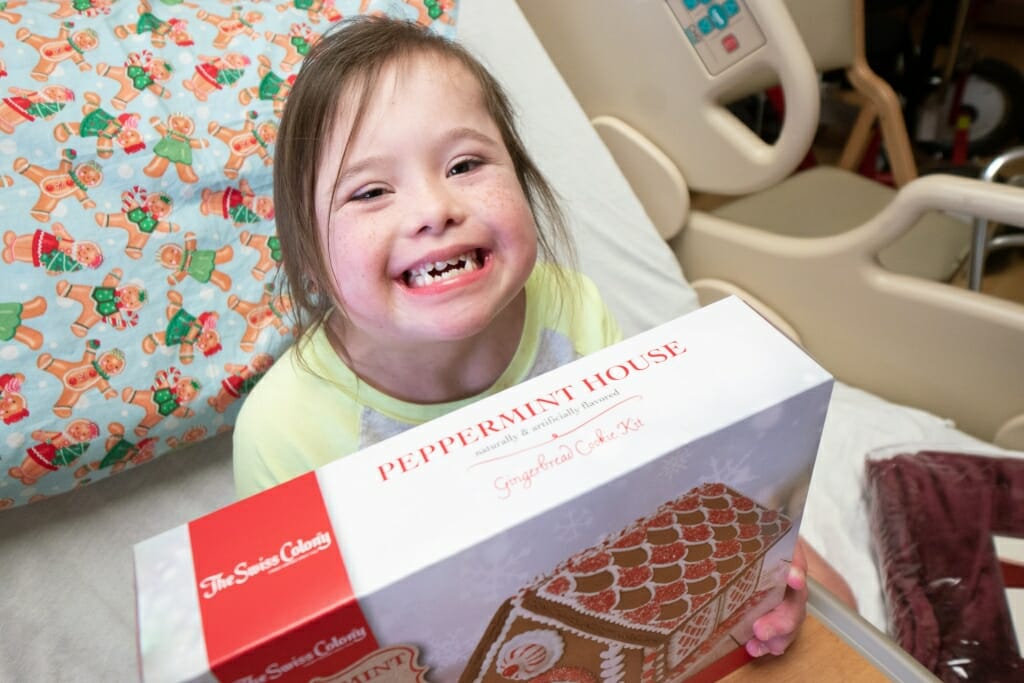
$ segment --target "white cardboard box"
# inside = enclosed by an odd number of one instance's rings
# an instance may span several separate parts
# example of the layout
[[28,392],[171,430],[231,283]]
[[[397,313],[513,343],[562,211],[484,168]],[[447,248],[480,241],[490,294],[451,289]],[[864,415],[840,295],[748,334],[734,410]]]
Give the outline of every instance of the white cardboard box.
[[140,662],[145,681],[219,680],[229,682],[312,680],[359,683],[372,680],[489,681],[680,681],[734,650],[749,637],[751,621],[780,600],[831,391],[831,376],[741,301],[730,298],[670,322],[135,546]]

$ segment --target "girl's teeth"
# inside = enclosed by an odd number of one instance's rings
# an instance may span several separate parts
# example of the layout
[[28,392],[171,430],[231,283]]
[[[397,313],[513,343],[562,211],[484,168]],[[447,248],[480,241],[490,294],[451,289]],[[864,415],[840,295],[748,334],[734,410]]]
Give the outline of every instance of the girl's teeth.
[[410,287],[417,288],[444,281],[465,273],[473,271],[479,268],[471,252],[458,257],[438,262],[411,271],[408,281]]

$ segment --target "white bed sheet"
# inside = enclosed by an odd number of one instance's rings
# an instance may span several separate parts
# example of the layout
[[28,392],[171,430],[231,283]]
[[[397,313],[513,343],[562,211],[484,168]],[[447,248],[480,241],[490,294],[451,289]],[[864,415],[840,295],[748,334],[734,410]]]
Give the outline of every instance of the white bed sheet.
[[[222,435],[184,451],[54,499],[0,513],[0,584],[3,588],[0,621],[0,681],[128,681],[137,678],[132,557],[132,544],[229,503],[233,495],[230,464],[230,438]],[[579,247],[581,268],[594,279],[628,335],[697,308],[696,296],[683,278],[674,256],[657,234],[628,185],[529,28],[513,0],[475,0],[463,4],[459,33],[505,83],[521,113],[521,129],[526,143],[563,198]],[[878,583],[868,553],[865,520],[858,496],[866,451],[892,442],[925,440],[980,445],[936,417],[891,405],[867,394],[841,385],[836,388],[804,523],[804,532],[849,578],[869,620],[882,625]]]

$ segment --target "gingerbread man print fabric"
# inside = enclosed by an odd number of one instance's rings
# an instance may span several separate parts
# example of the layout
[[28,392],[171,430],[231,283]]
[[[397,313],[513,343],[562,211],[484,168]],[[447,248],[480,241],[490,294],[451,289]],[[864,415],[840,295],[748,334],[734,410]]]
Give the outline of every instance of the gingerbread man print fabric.
[[292,340],[289,300],[275,288],[280,250],[275,231],[271,178],[276,129],[289,89],[307,51],[333,22],[361,13],[387,14],[420,22],[445,35],[454,36],[457,0],[0,0],[0,499],[0,509],[35,502],[110,475],[231,428],[240,402]]

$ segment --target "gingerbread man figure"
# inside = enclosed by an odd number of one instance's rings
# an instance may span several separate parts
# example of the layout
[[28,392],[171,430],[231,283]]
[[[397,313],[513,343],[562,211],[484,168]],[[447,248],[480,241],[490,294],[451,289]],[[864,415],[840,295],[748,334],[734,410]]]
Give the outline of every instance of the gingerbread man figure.
[[70,23],[65,22],[61,27],[56,37],[46,37],[32,33],[28,28],[19,28],[15,35],[17,39],[37,51],[39,59],[30,75],[35,80],[46,81],[60,63],[69,59],[77,65],[82,72],[92,68],[85,60],[85,53],[98,47],[98,35],[94,29],[84,29],[72,32]]
[[201,193],[200,213],[205,216],[218,215],[233,222],[235,227],[239,227],[245,224],[257,223],[263,220],[272,220],[274,216],[273,198],[268,195],[256,195],[247,181],[244,178],[240,180],[237,188],[230,186],[216,191],[206,187]]
[[146,147],[138,128],[138,124],[141,117],[137,114],[123,114],[116,116],[100,108],[101,99],[96,93],[88,92],[85,95],[86,104],[82,106],[83,118],[79,123],[59,123],[54,129],[54,138],[60,142],[66,142],[71,136],[90,137],[96,138],[97,157],[108,158],[112,156],[115,143],[129,155]]
[[11,96],[0,99],[0,133],[13,134],[16,127],[24,123],[31,122],[37,119],[48,120],[57,115],[68,103],[74,99],[74,93],[68,88],[52,84],[38,91],[14,87],[7,89]]
[[8,0],[0,6],[0,18],[12,24],[16,24],[20,22],[22,15],[11,11],[12,10],[25,5],[28,0]]
[[279,238],[275,235],[265,235],[243,231],[238,235],[241,245],[256,249],[259,255],[259,259],[251,272],[255,279],[262,281],[269,272],[274,271],[280,266],[281,256],[281,247]]
[[285,49],[285,55],[279,64],[279,68],[284,71],[292,71],[305,57],[311,48],[319,40],[320,35],[307,24],[303,23],[295,23],[290,26],[287,34],[276,33],[268,31],[264,33],[265,39],[274,44]]
[[223,127],[215,121],[211,121],[208,126],[208,132],[228,146],[229,157],[224,167],[224,174],[229,180],[237,177],[245,161],[249,156],[258,155],[266,166],[272,165],[273,160],[268,148],[276,140],[277,130],[276,124],[272,122],[264,122],[258,125],[253,122],[255,112],[250,112],[244,124],[242,129],[231,129]]
[[255,302],[244,301],[235,295],[229,296],[227,301],[228,307],[236,312],[246,320],[246,330],[243,335],[239,347],[246,352],[251,352],[255,350],[255,344],[262,331],[269,327],[274,327],[282,335],[287,335],[291,331],[284,318],[291,312],[291,302],[289,297],[281,295],[273,295],[273,287],[269,285],[264,285],[264,293],[259,301]]
[[210,283],[226,292],[230,289],[232,280],[224,271],[217,270],[217,266],[230,262],[233,256],[233,249],[228,245],[216,250],[197,249],[197,241],[195,233],[187,232],[184,245],[168,244],[161,246],[158,252],[158,259],[162,266],[175,272],[166,279],[172,286],[181,283],[187,276],[203,284]]
[[163,84],[170,80],[173,70],[171,65],[147,50],[140,52],[130,52],[123,66],[111,66],[102,62],[97,64],[96,71],[99,76],[110,78],[117,82],[120,87],[118,93],[111,98],[111,105],[118,110],[124,110],[128,104],[146,90],[159,98],[166,99],[171,98],[171,93]]
[[152,47],[161,48],[165,46],[168,36],[177,46],[188,47],[194,44],[189,32],[186,20],[174,18],[166,21],[152,14],[152,7],[148,0],[141,0],[137,11],[139,16],[136,23],[114,26],[114,35],[123,40],[134,34],[141,35],[149,33]]
[[84,337],[93,326],[102,321],[119,331],[136,325],[138,321],[137,311],[141,309],[147,298],[146,291],[138,285],[132,284],[119,286],[122,274],[121,268],[114,268],[103,280],[100,286],[72,285],[63,279],[57,283],[56,291],[59,296],[71,299],[82,305],[82,312],[71,325],[71,330],[76,336]]
[[107,400],[116,397],[117,391],[109,383],[110,378],[121,373],[126,365],[124,353],[117,348],[98,354],[100,342],[91,338],[86,343],[86,348],[80,360],[76,361],[55,359],[50,353],[43,353],[36,359],[38,368],[53,375],[63,386],[63,391],[53,406],[53,412],[59,417],[70,417],[73,409],[84,393],[96,388]]
[[179,178],[184,183],[194,183],[198,181],[198,177],[192,167],[192,150],[206,147],[210,144],[204,139],[191,137],[196,127],[191,117],[181,112],[168,115],[166,125],[157,117],[151,117],[150,122],[162,137],[154,147],[154,158],[142,171],[151,177],[161,177],[172,162]]
[[265,54],[257,55],[258,70],[261,80],[258,86],[254,86],[240,90],[239,95],[239,102],[243,105],[248,105],[257,99],[272,102],[273,114],[279,118],[282,116],[285,103],[296,78],[295,74],[288,75],[285,79],[272,72],[270,59]]
[[8,471],[9,476],[18,480],[26,486],[32,486],[40,479],[50,473],[56,471],[62,466],[70,466],[88,450],[91,441],[99,437],[100,431],[96,423],[87,419],[77,419],[68,423],[63,431],[34,430],[31,434],[32,438],[38,442],[26,449],[26,456],[20,467],[11,467]]
[[342,20],[342,14],[336,9],[334,0],[293,0],[289,3],[283,3],[276,6],[276,9],[280,12],[284,12],[293,7],[299,11],[305,12],[307,19],[312,23],[319,23],[322,17],[331,23]]
[[141,257],[143,249],[153,232],[171,233],[179,231],[180,227],[176,224],[164,220],[173,210],[173,201],[169,195],[162,193],[149,194],[144,188],[134,186],[122,193],[122,211],[116,214],[106,213],[95,213],[95,220],[100,227],[108,227],[126,230],[128,234],[128,240],[125,252],[130,258],[137,259]]
[[165,371],[161,370],[156,375],[153,384],[149,390],[137,390],[126,388],[122,391],[122,401],[137,406],[146,411],[144,416],[133,432],[140,437],[146,437],[151,429],[167,416],[172,415],[182,419],[190,417],[195,413],[186,405],[196,398],[201,388],[200,383],[191,377],[183,376],[177,368],[172,367]]
[[25,302],[0,302],[0,343],[15,341],[19,342],[31,349],[36,350],[42,346],[43,336],[39,331],[24,325],[23,320],[39,317],[44,314],[47,308],[46,299],[39,295]]
[[195,73],[190,79],[183,81],[182,86],[193,93],[198,101],[206,102],[211,93],[221,90],[225,87],[233,87],[244,75],[245,69],[250,63],[250,59],[243,54],[230,52],[217,56],[199,56],[199,63],[195,68]]
[[167,437],[166,442],[173,449],[196,443],[206,438],[207,432],[207,428],[202,425],[196,425],[189,428],[181,435],[180,439],[173,436]]
[[19,392],[25,379],[24,374],[17,373],[0,373],[0,419],[6,425],[10,425],[29,416],[26,398]]
[[83,16],[91,18],[101,14],[109,15],[114,0],[46,0],[51,3],[58,5],[58,8],[48,16],[55,18],[62,19],[78,16]]
[[95,202],[88,197],[88,190],[96,187],[102,182],[103,176],[100,166],[92,160],[74,166],[73,161],[77,155],[74,150],[64,149],[63,157],[57,169],[46,169],[31,163],[25,157],[19,157],[14,160],[13,169],[38,186],[40,194],[30,213],[39,222],[48,222],[52,212],[62,200],[71,197],[77,199],[84,208],[89,209],[95,207]]
[[223,413],[236,401],[243,396],[248,394],[256,384],[266,373],[274,362],[273,356],[266,353],[259,353],[252,357],[250,365],[228,363],[223,366],[228,374],[223,380],[216,396],[208,398],[208,403],[217,413]]
[[151,460],[154,456],[158,439],[151,437],[143,439],[136,443],[125,438],[126,431],[123,424],[116,422],[111,422],[108,426],[108,431],[110,435],[104,443],[105,453],[101,459],[83,465],[75,471],[74,475],[77,480],[90,473],[109,468],[111,474],[116,474],[126,468],[129,464],[138,465]]
[[142,348],[148,354],[154,353],[159,346],[179,346],[179,361],[183,364],[190,364],[193,360],[195,347],[207,358],[222,349],[219,334],[216,329],[218,314],[213,311],[205,311],[197,316],[191,314],[183,308],[183,299],[180,293],[171,289],[168,293],[169,304],[166,311],[168,323],[165,331],[149,334],[142,341]]
[[[416,22],[424,26],[429,26],[435,21],[441,21],[448,24],[454,23],[450,13],[454,7],[454,0],[404,0],[397,6],[405,11],[404,19]],[[390,0],[386,0],[384,8],[376,9],[381,5],[380,0],[362,0],[360,6],[360,14],[369,14],[382,16],[395,9],[397,4]]]
[[208,23],[216,29],[217,33],[213,41],[213,47],[219,50],[225,50],[234,38],[240,35],[246,35],[254,39],[259,37],[259,33],[253,26],[264,18],[262,13],[254,10],[243,13],[240,7],[235,6],[230,16],[225,17],[212,14],[204,10],[199,10],[196,15],[197,19]]
[[42,269],[49,275],[79,271],[84,268],[95,269],[103,263],[103,255],[99,245],[91,241],[75,241],[60,222],[52,224],[52,233],[40,230],[18,236],[12,231],[6,231],[3,235],[3,250],[0,254],[4,263],[25,262]]

